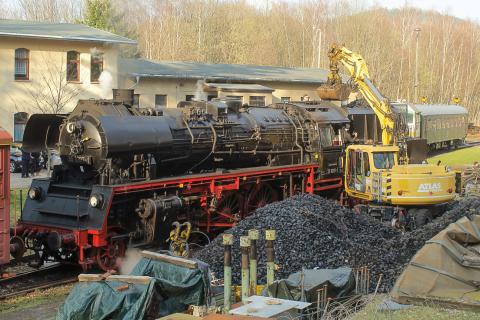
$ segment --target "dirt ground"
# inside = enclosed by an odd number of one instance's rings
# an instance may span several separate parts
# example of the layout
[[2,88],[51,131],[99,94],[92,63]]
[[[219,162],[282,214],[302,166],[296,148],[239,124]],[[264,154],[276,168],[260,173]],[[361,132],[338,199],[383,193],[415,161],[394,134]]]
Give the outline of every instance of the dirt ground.
[[33,307],[26,309],[16,311],[0,316],[0,320],[40,320],[53,319],[57,311],[64,301],[65,300],[57,301]]

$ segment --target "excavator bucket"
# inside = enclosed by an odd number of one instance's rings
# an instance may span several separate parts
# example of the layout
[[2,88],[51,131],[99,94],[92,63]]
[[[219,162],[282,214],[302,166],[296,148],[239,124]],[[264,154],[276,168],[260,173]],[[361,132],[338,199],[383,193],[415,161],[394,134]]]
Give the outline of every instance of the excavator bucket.
[[338,62],[335,57],[334,53],[329,53],[330,60],[330,69],[331,73],[328,78],[327,81],[318,88],[317,89],[317,94],[321,100],[338,100],[342,101],[347,100],[350,94],[350,88],[346,85],[342,83],[342,80],[339,74]]
[[317,93],[321,100],[347,100],[350,94],[350,88],[345,85],[346,84],[335,85],[331,85],[327,83],[326,83],[321,85],[321,86],[317,88]]

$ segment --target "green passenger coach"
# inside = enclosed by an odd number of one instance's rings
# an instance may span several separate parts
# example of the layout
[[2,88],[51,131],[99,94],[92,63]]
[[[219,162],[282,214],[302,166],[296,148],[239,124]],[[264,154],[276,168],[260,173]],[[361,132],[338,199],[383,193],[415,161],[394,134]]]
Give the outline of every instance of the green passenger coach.
[[449,149],[452,147],[456,148],[465,143],[465,139],[467,134],[468,120],[468,111],[463,107],[455,105],[415,105],[403,103],[391,103],[406,116],[409,129],[409,137],[423,138],[427,139],[428,151],[445,147]]

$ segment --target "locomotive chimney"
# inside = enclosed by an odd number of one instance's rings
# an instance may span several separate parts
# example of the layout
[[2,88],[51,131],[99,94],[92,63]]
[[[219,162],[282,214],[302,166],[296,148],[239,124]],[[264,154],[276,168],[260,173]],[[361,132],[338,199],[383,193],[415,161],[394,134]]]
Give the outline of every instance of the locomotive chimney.
[[133,106],[134,89],[112,89],[113,91],[113,101],[116,102],[123,103],[127,105]]

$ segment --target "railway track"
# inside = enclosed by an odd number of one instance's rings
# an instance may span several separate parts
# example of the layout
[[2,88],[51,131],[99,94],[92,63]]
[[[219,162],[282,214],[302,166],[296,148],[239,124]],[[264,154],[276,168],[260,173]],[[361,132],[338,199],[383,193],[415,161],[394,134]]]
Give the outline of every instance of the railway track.
[[78,281],[78,275],[82,272],[81,268],[70,265],[64,265],[57,263],[43,267],[37,270],[21,272],[13,276],[0,279],[0,300],[18,295],[25,294],[40,289],[44,289],[55,286],[74,282]]

